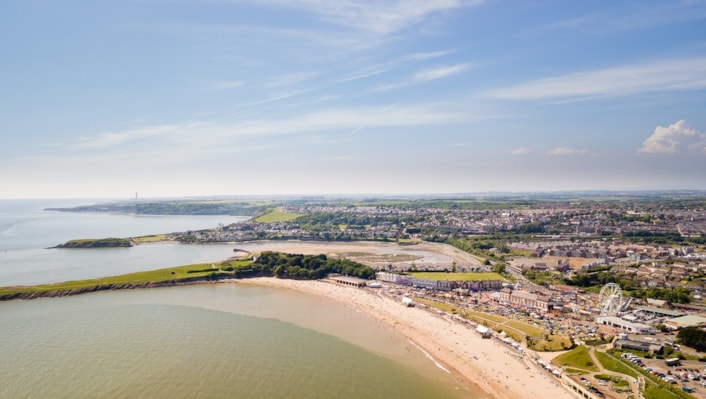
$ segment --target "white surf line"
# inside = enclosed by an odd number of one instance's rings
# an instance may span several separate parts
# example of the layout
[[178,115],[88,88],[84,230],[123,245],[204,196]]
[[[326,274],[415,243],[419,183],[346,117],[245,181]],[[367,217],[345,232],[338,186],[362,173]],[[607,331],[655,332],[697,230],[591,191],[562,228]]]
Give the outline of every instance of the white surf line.
[[451,372],[440,363],[431,355],[426,351],[414,342],[410,340],[408,340],[408,342],[417,348],[440,369],[450,374]]

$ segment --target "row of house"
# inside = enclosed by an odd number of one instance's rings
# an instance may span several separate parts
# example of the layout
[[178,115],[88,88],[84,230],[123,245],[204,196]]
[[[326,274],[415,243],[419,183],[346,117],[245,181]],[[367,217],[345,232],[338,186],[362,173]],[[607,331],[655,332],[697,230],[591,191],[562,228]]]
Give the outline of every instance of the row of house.
[[547,313],[553,310],[554,305],[550,298],[539,294],[522,291],[512,290],[508,288],[503,288],[496,296],[496,300],[501,303],[506,304],[514,308],[519,308],[540,313]]
[[473,291],[489,291],[502,289],[503,281],[499,280],[480,280],[476,281],[460,280],[441,280],[423,279],[415,278],[409,275],[405,275],[387,272],[377,272],[376,279],[380,281],[401,285],[411,286],[418,288],[442,291],[462,290]]

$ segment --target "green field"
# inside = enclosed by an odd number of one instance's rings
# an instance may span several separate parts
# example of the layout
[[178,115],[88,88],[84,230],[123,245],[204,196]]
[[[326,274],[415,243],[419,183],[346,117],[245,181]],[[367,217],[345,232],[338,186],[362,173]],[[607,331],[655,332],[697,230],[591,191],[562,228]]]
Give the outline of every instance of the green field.
[[662,388],[661,387],[652,385],[645,388],[643,395],[645,399],[670,399],[691,398],[695,397],[683,392],[677,393],[673,391]]
[[428,306],[445,312],[452,313],[456,313],[459,309],[455,306],[435,301],[422,298],[414,297],[414,301],[424,304]]
[[598,367],[592,361],[588,351],[587,347],[582,345],[577,347],[570,351],[561,355],[560,355],[553,359],[552,363],[557,366],[563,366],[595,372],[599,371]]
[[548,335],[546,339],[542,338],[533,342],[533,349],[541,351],[559,351],[569,349],[573,346],[573,342],[571,338],[566,336],[552,335]]
[[627,375],[637,378],[638,374],[635,370],[618,359],[609,354],[602,352],[596,351],[595,354],[598,359],[605,369]]
[[133,237],[132,240],[135,244],[145,243],[158,242],[166,241],[168,238],[167,234],[155,234],[157,235],[152,235],[136,237]]
[[299,214],[282,212],[280,209],[274,209],[269,212],[254,219],[255,222],[262,223],[268,223],[290,221],[305,215],[303,214]]
[[435,272],[416,272],[411,274],[414,278],[432,280],[468,281],[497,280],[506,281],[500,274],[491,272],[487,273],[457,273]]
[[[51,292],[64,293],[69,293],[73,291],[88,290],[96,290],[100,288],[115,285],[136,285],[152,283],[157,284],[169,282],[178,282],[181,280],[189,280],[207,277],[212,274],[221,275],[227,274],[218,270],[218,263],[214,265],[210,264],[197,264],[159,269],[150,271],[139,272],[96,279],[69,281],[59,283],[31,286],[22,286],[0,287],[0,300],[8,298],[20,294],[39,294]],[[240,261],[244,265],[249,263],[249,261]]]

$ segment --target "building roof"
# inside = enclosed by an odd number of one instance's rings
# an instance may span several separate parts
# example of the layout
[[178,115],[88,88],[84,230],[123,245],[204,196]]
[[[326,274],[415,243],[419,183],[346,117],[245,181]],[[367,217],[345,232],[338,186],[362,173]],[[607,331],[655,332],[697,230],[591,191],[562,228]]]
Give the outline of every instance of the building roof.
[[537,295],[532,293],[517,291],[513,291],[511,296],[518,297],[530,300],[535,300],[539,299]]
[[629,326],[634,328],[645,329],[652,329],[653,327],[643,323],[633,322],[614,316],[601,316],[597,318],[599,322],[603,321],[603,320],[611,322],[613,324],[625,326]]
[[659,314],[671,317],[678,317],[683,316],[686,314],[680,311],[660,308],[652,306],[639,306],[635,308],[639,311],[642,311]]
[[648,305],[652,305],[660,307],[665,305],[664,304],[668,301],[656,299],[651,298],[647,298],[646,300],[648,304]]
[[652,350],[656,350],[662,346],[662,344],[654,342],[648,342],[636,340],[628,339],[619,339],[615,341],[615,345],[618,346],[635,348],[639,348],[646,351]]
[[332,276],[331,279],[352,284],[365,285],[367,282],[367,280],[355,277],[345,276]]
[[681,327],[697,327],[706,324],[706,318],[694,315],[688,315],[679,317],[668,320],[669,323],[677,325]]

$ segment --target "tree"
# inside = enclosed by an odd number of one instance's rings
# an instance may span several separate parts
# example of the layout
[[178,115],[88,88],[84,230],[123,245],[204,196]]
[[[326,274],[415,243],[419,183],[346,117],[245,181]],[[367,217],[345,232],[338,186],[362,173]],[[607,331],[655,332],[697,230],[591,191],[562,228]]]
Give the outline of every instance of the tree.
[[274,268],[274,273],[277,277],[281,277],[284,276],[285,272],[285,270],[283,266],[281,265],[279,265]]
[[706,351],[706,332],[698,328],[694,327],[688,327],[681,329],[677,335],[677,339],[684,345],[695,349],[698,351],[702,352]]

